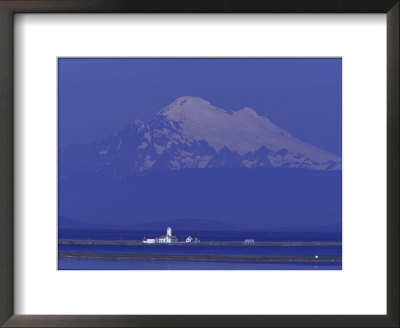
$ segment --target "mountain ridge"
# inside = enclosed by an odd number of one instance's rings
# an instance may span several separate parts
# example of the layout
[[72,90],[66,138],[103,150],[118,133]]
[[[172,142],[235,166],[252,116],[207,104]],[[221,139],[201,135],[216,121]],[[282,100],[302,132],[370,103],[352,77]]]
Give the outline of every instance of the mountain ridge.
[[60,149],[59,158],[60,178],[69,179],[81,171],[91,171],[113,177],[118,180],[123,180],[135,174],[146,171],[167,171],[191,168],[206,169],[221,167],[268,168],[280,167],[285,168],[302,168],[312,170],[341,170],[341,158],[305,143],[300,140],[248,107],[235,111],[228,111],[214,106],[209,102],[201,98],[184,96],[177,99],[172,103],[162,109],[150,120],[136,120],[125,128],[99,142],[88,145],[74,145]]

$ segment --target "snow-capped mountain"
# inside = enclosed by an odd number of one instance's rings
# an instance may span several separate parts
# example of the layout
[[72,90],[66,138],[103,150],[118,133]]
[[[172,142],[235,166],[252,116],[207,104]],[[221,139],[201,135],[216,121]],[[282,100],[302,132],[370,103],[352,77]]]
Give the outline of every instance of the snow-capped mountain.
[[133,174],[151,170],[174,170],[188,168],[242,167],[249,168],[279,167],[300,168],[315,170],[341,170],[341,158],[301,141],[269,120],[247,107],[237,111],[228,111],[214,106],[202,98],[185,96],[177,99],[148,121],[137,120],[126,128],[99,142],[89,145],[73,145],[60,150],[59,168],[61,177],[68,178],[81,171],[101,172],[119,179],[124,179]]

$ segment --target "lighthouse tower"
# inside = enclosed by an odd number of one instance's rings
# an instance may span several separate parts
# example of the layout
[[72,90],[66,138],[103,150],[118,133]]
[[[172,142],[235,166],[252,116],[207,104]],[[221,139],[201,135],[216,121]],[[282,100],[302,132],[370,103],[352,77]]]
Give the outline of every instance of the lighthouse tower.
[[168,226],[166,235],[164,235],[160,236],[157,240],[158,243],[171,243],[178,242],[178,238],[172,235],[172,228]]

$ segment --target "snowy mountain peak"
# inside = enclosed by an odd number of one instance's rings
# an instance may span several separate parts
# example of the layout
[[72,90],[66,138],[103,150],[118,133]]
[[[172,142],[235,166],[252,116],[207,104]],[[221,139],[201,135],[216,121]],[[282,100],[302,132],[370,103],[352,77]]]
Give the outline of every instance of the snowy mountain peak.
[[174,106],[176,105],[183,106],[184,104],[189,105],[187,104],[197,105],[202,104],[211,106],[210,102],[207,101],[200,97],[190,96],[183,96],[178,98],[169,106]]
[[257,112],[248,107],[235,111],[228,111],[214,106],[209,102],[201,98],[184,96],[179,98],[159,112],[164,118],[178,123],[185,138],[192,138],[196,140],[204,140],[218,152],[225,147],[234,152],[235,151],[242,155],[256,151],[263,146],[273,151],[277,151],[285,149],[293,153],[300,153],[306,157],[314,161],[321,162],[333,161],[340,162],[340,158],[306,143],[294,137],[288,132],[273,123],[266,117],[257,114]]
[[199,121],[207,120],[210,122],[214,120],[232,119],[227,116],[236,115],[236,119],[245,119],[249,120],[262,118],[269,122],[269,119],[258,115],[256,111],[248,107],[235,111],[230,111],[214,106],[209,102],[199,97],[182,96],[178,98],[172,103],[161,110],[159,114],[170,120],[183,123],[194,120]]
[[202,116],[208,116],[219,109],[211,105],[210,102],[198,97],[193,97],[185,96],[177,99],[172,103],[168,106],[165,107],[158,113],[168,119],[178,122],[182,122],[188,119],[196,119]]
[[249,107],[234,111],[228,111],[217,107],[202,98],[184,96],[165,107],[148,121],[137,120],[126,128],[96,144],[84,146],[72,146],[60,151],[63,158],[62,176],[71,177],[77,172],[91,170],[98,172],[105,172],[121,180],[132,174],[149,170],[175,170],[189,168],[197,168],[201,169],[229,167],[262,168],[280,167],[287,168],[302,168],[314,170],[340,170],[342,163],[341,158],[300,140]]
[[238,111],[238,112],[242,112],[248,115],[257,116],[258,118],[259,114],[258,116],[257,112],[250,108],[246,106],[246,107],[243,108]]

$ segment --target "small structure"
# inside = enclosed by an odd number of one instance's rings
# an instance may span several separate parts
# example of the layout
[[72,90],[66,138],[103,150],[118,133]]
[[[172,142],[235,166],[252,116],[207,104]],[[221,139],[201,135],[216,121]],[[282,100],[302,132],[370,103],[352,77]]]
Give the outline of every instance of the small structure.
[[244,242],[245,245],[254,245],[255,244],[255,240],[253,239],[245,239]]
[[146,238],[146,237],[143,239],[143,243],[152,244],[156,243],[157,241],[157,239],[155,238]]
[[200,242],[200,240],[197,236],[191,235],[186,238],[186,243],[196,243]]
[[178,238],[176,236],[172,235],[172,229],[173,228],[169,227],[167,229],[167,234],[165,235],[160,236],[157,240],[158,243],[174,243],[178,242]]

